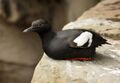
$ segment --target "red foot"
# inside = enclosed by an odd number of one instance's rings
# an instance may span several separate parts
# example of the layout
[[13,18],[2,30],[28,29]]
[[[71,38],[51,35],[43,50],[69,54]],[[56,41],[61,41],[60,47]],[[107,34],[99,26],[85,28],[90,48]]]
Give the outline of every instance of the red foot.
[[90,61],[95,59],[93,58],[68,58],[64,60],[75,60],[86,61]]

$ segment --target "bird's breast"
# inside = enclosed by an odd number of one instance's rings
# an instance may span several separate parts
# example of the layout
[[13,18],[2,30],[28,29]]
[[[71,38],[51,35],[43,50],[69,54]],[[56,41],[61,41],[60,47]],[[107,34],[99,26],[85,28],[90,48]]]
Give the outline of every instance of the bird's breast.
[[65,40],[54,38],[56,39],[54,39],[45,45],[44,44],[44,48],[43,46],[45,52],[48,54],[53,54],[51,55],[56,54],[62,54],[66,52],[69,48],[68,47],[67,42],[63,41]]

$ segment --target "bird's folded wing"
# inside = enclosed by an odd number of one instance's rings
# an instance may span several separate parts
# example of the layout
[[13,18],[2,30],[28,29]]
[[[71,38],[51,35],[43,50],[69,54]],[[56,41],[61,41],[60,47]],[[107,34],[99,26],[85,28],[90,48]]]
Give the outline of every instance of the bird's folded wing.
[[76,37],[69,43],[70,45],[70,47],[77,48],[86,48],[91,46],[92,40],[92,35],[93,37],[92,33],[91,33],[87,31],[84,32],[80,34],[80,35]]

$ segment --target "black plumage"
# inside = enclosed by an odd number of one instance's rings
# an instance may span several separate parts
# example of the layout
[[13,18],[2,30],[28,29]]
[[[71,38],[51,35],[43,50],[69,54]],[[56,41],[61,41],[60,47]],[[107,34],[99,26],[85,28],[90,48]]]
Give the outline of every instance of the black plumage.
[[[103,45],[101,44],[105,44],[108,42],[106,42],[107,40],[102,37],[98,34],[92,31],[83,29],[72,29],[56,32],[53,31],[50,24],[47,21],[40,19],[38,20],[37,20],[33,22],[31,27],[27,29],[24,30],[24,32],[37,32],[39,35],[42,41],[42,44],[44,52],[50,57],[54,59],[61,60],[68,60],[66,59],[73,60],[71,59],[76,60],[83,60],[81,59],[91,60],[92,57],[93,59],[95,55],[95,51],[96,47]],[[73,43],[74,39],[75,39],[83,33],[85,32],[88,32],[92,34],[92,42],[90,46],[91,47],[88,47],[89,41],[89,39],[84,45],[80,46],[76,46],[78,45],[74,42]],[[88,59],[85,58],[89,58],[89,59]],[[82,41],[81,39],[80,41]]]

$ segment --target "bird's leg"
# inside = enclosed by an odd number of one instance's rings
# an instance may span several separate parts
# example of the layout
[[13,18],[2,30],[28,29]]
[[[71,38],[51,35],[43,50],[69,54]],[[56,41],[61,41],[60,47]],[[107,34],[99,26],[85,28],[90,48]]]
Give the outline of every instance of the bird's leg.
[[68,58],[64,60],[74,60],[87,61],[91,61],[95,59],[93,58]]

